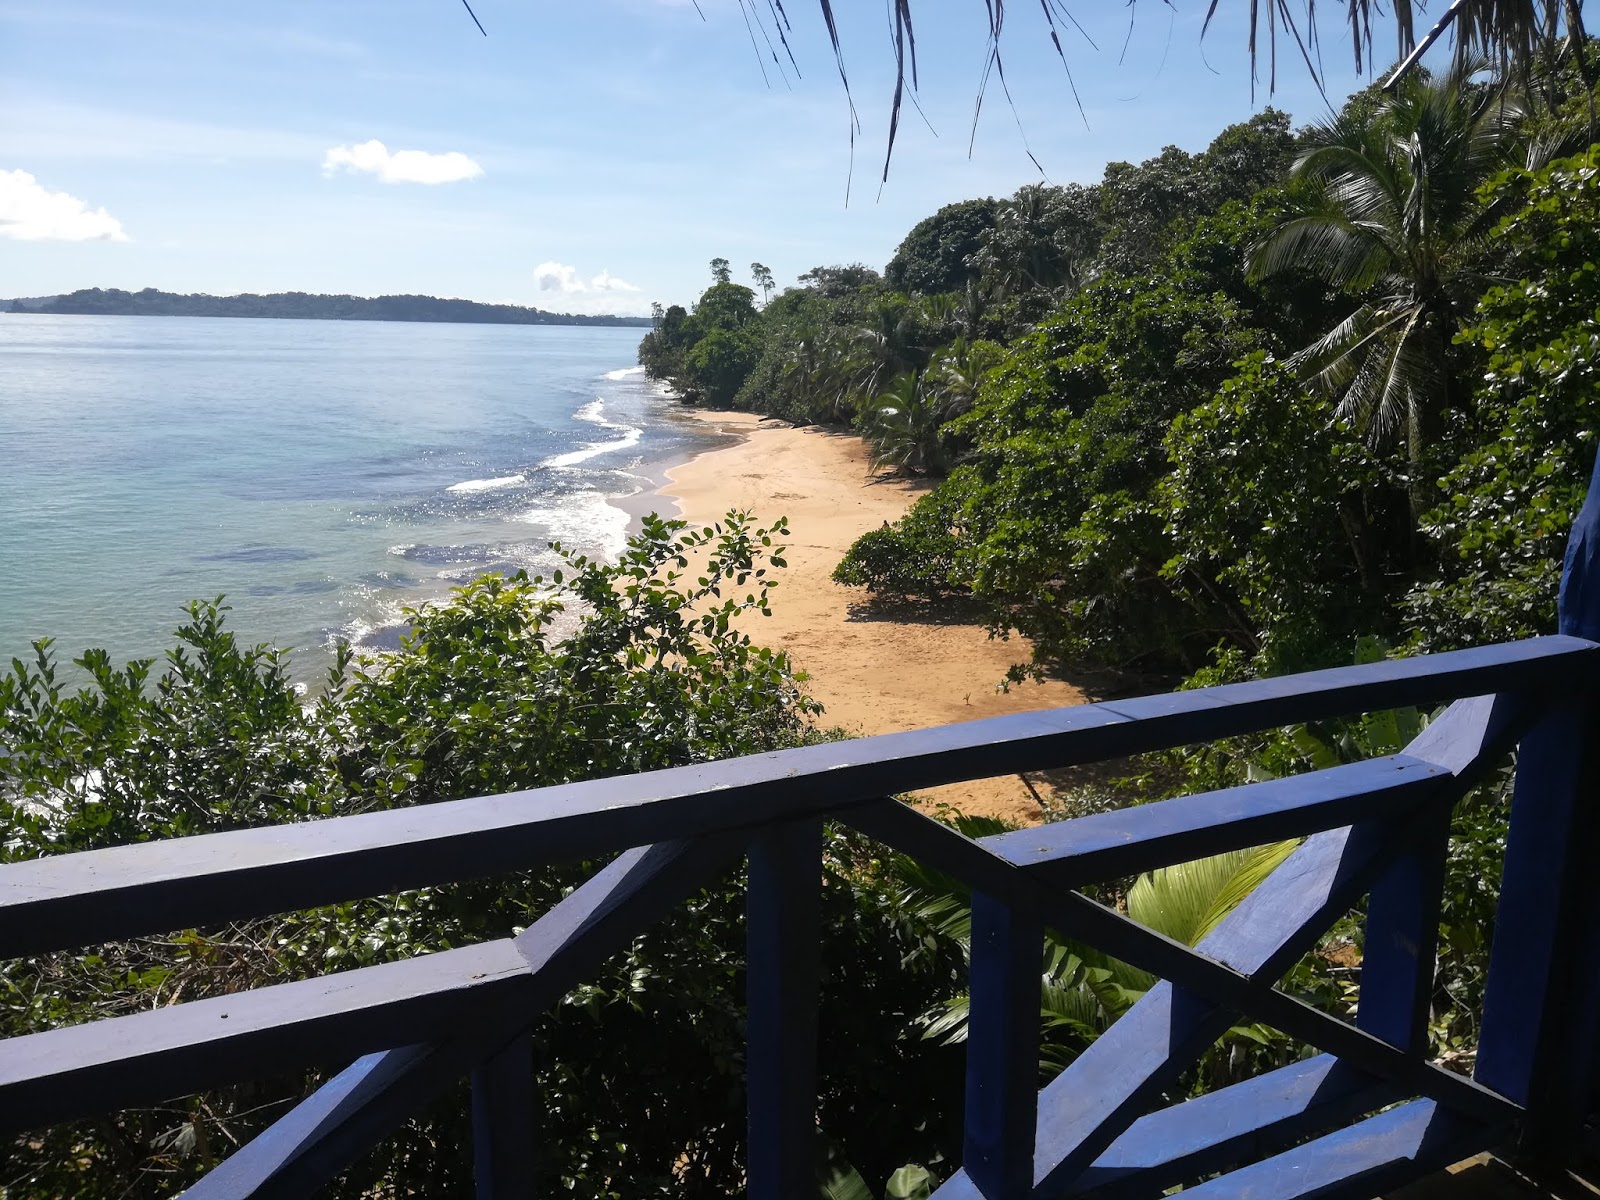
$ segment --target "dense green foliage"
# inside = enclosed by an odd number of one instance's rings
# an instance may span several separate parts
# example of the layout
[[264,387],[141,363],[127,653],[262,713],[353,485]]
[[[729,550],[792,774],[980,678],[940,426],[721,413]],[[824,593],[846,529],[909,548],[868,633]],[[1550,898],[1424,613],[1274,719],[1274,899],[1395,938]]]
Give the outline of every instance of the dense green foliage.
[[983,198],[949,204],[912,228],[884,270],[885,283],[896,290],[925,294],[959,292],[978,277],[979,272],[970,260],[982,246],[985,237],[995,226],[997,205],[993,199]]
[[1483,191],[1484,204],[1512,209],[1495,231],[1512,282],[1489,287],[1458,341],[1475,352],[1482,365],[1471,406],[1460,417],[1456,440],[1465,450],[1439,482],[1439,505],[1423,518],[1423,530],[1441,554],[1438,577],[1422,581],[1407,598],[1408,623],[1424,646],[1448,646],[1548,632],[1554,627],[1556,590],[1566,534],[1583,500],[1600,428],[1600,165],[1600,155],[1593,151],[1535,172],[1511,172]]
[[370,298],[293,292],[261,295],[249,294],[221,297],[204,294],[175,294],[148,288],[138,291],[92,288],[57,296],[13,301],[9,311],[83,315],[119,315],[440,322],[452,323],[641,326],[649,323],[649,318],[549,312],[535,308],[429,296],[401,295]]
[[[897,527],[867,534],[842,562],[837,578],[891,597],[953,595],[978,603],[997,632],[1020,631],[1032,640],[1035,669],[1094,667],[1164,674],[1277,672],[1345,662],[1359,636],[1433,649],[1550,630],[1561,547],[1594,460],[1595,388],[1588,355],[1597,306],[1591,266],[1596,183],[1587,157],[1528,169],[1573,135],[1571,111],[1526,113],[1480,76],[1415,77],[1394,95],[1358,94],[1333,121],[1299,134],[1296,155],[1282,121],[1265,119],[1227,131],[1201,156],[1171,151],[1137,168],[1112,168],[1100,189],[1133,189],[1104,214],[1098,253],[1085,281],[1050,293],[1047,313],[1021,333],[1010,333],[974,386],[969,408],[941,426],[948,476]],[[1157,249],[1141,261],[1118,244]]]

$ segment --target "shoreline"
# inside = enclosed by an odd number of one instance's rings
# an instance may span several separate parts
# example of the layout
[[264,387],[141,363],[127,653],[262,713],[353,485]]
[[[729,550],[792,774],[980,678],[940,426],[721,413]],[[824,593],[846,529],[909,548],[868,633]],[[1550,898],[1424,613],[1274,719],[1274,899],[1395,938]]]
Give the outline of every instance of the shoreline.
[[[864,532],[899,518],[930,485],[870,471],[865,444],[857,435],[815,427],[797,428],[748,413],[683,408],[682,415],[729,437],[729,441],[652,465],[640,474],[660,485],[613,502],[629,515],[631,533],[647,511],[676,515],[696,525],[716,522],[730,509],[748,509],[763,526],[782,516],[789,517],[788,567],[779,573],[771,617],[757,617],[744,628],[757,643],[788,652],[811,694],[824,705],[823,727],[840,727],[852,736],[888,733],[1086,702],[1083,692],[1062,681],[1029,682],[998,691],[1007,667],[1028,656],[1025,642],[992,640],[981,626],[953,621],[947,612],[917,609],[888,611],[872,604],[863,590],[833,583],[830,574],[851,543]],[[927,803],[1022,824],[1036,824],[1044,815],[1029,785],[1014,775],[919,792]]]

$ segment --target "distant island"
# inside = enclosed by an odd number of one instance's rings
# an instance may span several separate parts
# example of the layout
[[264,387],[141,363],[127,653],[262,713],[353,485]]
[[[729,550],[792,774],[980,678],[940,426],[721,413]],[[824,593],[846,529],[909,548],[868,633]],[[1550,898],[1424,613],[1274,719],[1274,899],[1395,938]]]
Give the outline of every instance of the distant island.
[[392,321],[537,325],[650,326],[650,317],[556,313],[528,307],[417,295],[394,295],[371,298],[296,292],[218,297],[205,294],[177,294],[146,288],[135,293],[119,289],[91,288],[56,296],[20,298],[0,302],[0,311],[19,313]]

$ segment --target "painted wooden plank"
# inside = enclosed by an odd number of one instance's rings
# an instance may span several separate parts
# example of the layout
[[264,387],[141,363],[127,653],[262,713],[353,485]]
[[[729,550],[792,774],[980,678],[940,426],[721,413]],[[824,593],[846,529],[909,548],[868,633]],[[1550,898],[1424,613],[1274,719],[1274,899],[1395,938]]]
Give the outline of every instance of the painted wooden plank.
[[1596,457],[1584,503],[1569,534],[1559,592],[1559,630],[1561,634],[1600,642],[1600,456]]
[[986,1200],[1025,1200],[1032,1192],[1041,1028],[1040,993],[1045,931],[1038,921],[979,891],[972,895],[969,988],[969,1013],[966,1059],[963,1166]]
[[517,939],[518,950],[533,973],[530,1005],[497,1024],[482,1018],[465,1023],[449,1040],[373,1054],[353,1065],[220,1164],[187,1194],[198,1200],[298,1200],[326,1182],[527,1025],[530,1015],[550,1007],[598,962],[624,948],[642,927],[668,910],[737,851],[737,840],[723,838],[720,845],[708,840],[641,848],[624,853],[546,912]]
[[0,956],[21,956],[214,921],[235,920],[491,874],[668,839],[815,817],[883,794],[995,775],[1088,762],[1251,731],[1255,728],[1470,694],[1574,686],[1594,669],[1600,645],[1559,635],[1504,645],[1146,698],[1035,712],[642,774],[305,823],[157,842],[0,866]]
[[1563,640],[1544,638],[1407,659],[1401,659],[1112,702],[1098,706],[1147,725],[1147,733],[1170,728],[1172,739],[1163,746],[1209,741],[1258,728],[1285,725],[1410,705],[1432,705],[1459,697],[1523,691],[1581,682],[1594,668],[1583,665],[1585,656],[1600,648],[1584,639]]
[[1263,1161],[1184,1190],[1185,1197],[1201,1200],[1365,1200],[1493,1146],[1504,1130],[1471,1122],[1426,1099],[1413,1101]]
[[747,1035],[748,1195],[756,1200],[814,1200],[816,1193],[816,1119],[821,860],[822,834],[820,822],[808,821],[776,828],[752,840],[749,851],[749,888],[747,902]]
[[475,1194],[478,1200],[533,1200],[535,1189],[535,1120],[536,1104],[533,1049],[530,1035],[525,1030],[473,1071],[471,1090]]
[[1424,1052],[1427,1048],[1427,1028],[1433,994],[1440,910],[1450,829],[1450,810],[1436,807],[1411,844],[1374,882],[1368,901],[1363,942],[1357,1026],[1407,1051]]
[[[1157,1195],[1171,1187],[1264,1155],[1349,1121],[1402,1098],[1394,1086],[1341,1063],[1331,1055],[1321,1055],[1142,1116],[1084,1171],[1071,1188],[1071,1194],[1092,1194],[1096,1200],[1130,1200]],[[976,1193],[962,1171],[936,1194],[948,1200]]]
[[[1238,1017],[1235,1010],[1162,980],[1048,1086],[1040,1099],[1035,1182],[1052,1191],[1068,1185],[1129,1127],[1178,1076],[1189,1069]],[[1373,874],[1391,855],[1392,823],[1373,821],[1355,827],[1326,831],[1305,841],[1197,947],[1198,951],[1254,980],[1273,981],[1313,946],[1331,921],[1361,895]]]
[[1395,1086],[1323,1054],[1140,1117],[1073,1184],[1074,1193],[1094,1193],[1096,1200],[1155,1195],[1171,1187],[1275,1151],[1313,1134],[1344,1124],[1401,1098]]
[[1447,770],[1459,784],[1472,784],[1497,765],[1543,713],[1547,696],[1525,696],[1509,692],[1462,698],[1452,703],[1440,717],[1432,721],[1404,748],[1404,754]]
[[1574,697],[1554,710],[1521,744],[1474,1077],[1494,1090],[1530,1108],[1521,1149],[1533,1157],[1558,1161],[1575,1139],[1583,1114],[1589,1112],[1600,1001],[1595,975],[1600,959],[1595,865],[1600,844],[1600,706],[1587,697]]
[[1372,816],[1394,816],[1405,806],[1433,794],[1442,779],[1475,778],[1511,745],[1536,714],[1537,708],[1514,694],[1458,700],[1402,753],[1290,777],[1157,802],[983,838],[982,844],[1011,863],[1040,872],[1057,886],[1072,887],[1091,880],[1124,876],[1199,857],[1336,828]]
[[428,1040],[461,1029],[468,1058],[454,1075],[503,1043],[706,878],[741,848],[737,835],[641,848],[623,854],[516,937],[387,964],[0,1041],[0,1130],[33,1128],[82,1115],[166,1099],[245,1078],[254,1078]]
[[1233,1011],[1161,979],[1042,1091],[1038,1104],[1038,1128],[1032,1169],[1034,1186],[1051,1193],[1067,1187],[1144,1113],[1154,1106],[1164,1089],[1192,1066],[1234,1021]]
[[420,1044],[364,1056],[325,1084],[182,1193],[183,1200],[304,1200],[344,1171],[355,1158],[378,1143],[406,1119],[459,1079],[471,1064],[457,1044]]
[[980,842],[992,852],[1063,887],[1136,874],[1179,862],[1320,832],[1379,815],[1391,815],[1433,793],[1446,771],[1437,765],[1397,755],[1311,773],[1141,805],[983,838]]
[[0,1131],[31,1129],[89,1114],[185,1095],[241,1079],[258,1077],[425,1040],[439,1031],[471,1022],[493,1022],[529,1012],[534,990],[526,961],[509,939],[399,961],[0,1041]]
[[1274,981],[1313,947],[1331,924],[1360,898],[1377,874],[1406,840],[1418,817],[1414,815],[1400,822],[1369,821],[1352,827],[1326,831],[1306,839],[1210,933],[1195,946],[1198,953],[1230,967],[1253,980]]
[[1374,1074],[1397,1081],[1410,1094],[1428,1096],[1486,1120],[1516,1118],[1521,1108],[1484,1086],[1434,1066],[1332,1016],[1138,924],[1079,895],[1051,888],[951,829],[895,801],[852,809],[847,821],[864,832],[1021,909],[1034,912],[1045,925],[1113,953],[1117,957],[1162,978],[1173,980],[1235,1011],[1247,1013],[1298,1040],[1337,1055]]

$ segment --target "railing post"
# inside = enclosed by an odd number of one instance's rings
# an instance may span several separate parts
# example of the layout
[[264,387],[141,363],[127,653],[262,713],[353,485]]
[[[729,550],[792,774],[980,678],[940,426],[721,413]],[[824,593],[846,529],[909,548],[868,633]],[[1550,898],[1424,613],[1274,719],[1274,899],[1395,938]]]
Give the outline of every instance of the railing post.
[[1022,916],[998,899],[974,892],[972,910],[963,1168],[985,1200],[1024,1200],[1033,1189],[1041,1017],[1040,996],[1044,929],[1034,918]]
[[747,1193],[751,1200],[814,1200],[816,1189],[817,1008],[820,954],[821,822],[808,820],[769,830],[755,838],[750,845],[747,921],[747,1104],[748,1108]]
[[472,1072],[472,1109],[475,1192],[478,1200],[532,1200],[534,1189],[535,1076],[531,1033],[523,1031],[493,1056]]
[[1445,872],[1451,813],[1449,807],[1439,806],[1421,826],[1411,847],[1399,855],[1375,882],[1369,896],[1356,1026],[1402,1049],[1419,1053],[1425,1051],[1436,961],[1440,908]]
[[[1600,695],[1592,688],[1553,698],[1549,711],[1521,742],[1475,1078],[1529,1109],[1520,1149],[1531,1159],[1558,1163],[1572,1151],[1593,1096],[1597,1024],[1600,1019],[1600,868]],[[1600,465],[1598,461],[1586,501],[1572,529],[1561,585],[1560,633],[1600,642]]]

